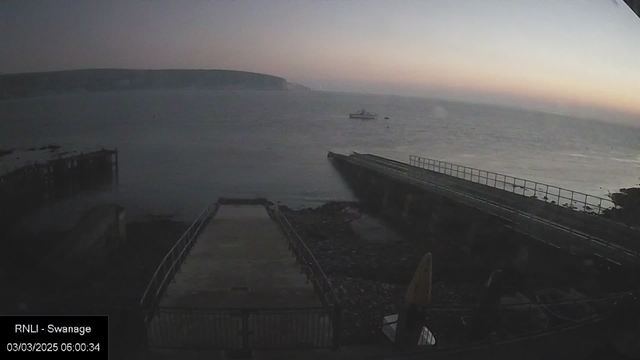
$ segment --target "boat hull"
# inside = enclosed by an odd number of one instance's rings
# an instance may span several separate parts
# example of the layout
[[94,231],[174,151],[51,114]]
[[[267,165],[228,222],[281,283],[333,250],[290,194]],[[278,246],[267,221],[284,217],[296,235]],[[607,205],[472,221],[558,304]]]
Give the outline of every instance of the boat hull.
[[350,113],[349,118],[356,119],[369,119],[371,120],[376,119],[376,115],[363,115],[355,114],[351,114]]

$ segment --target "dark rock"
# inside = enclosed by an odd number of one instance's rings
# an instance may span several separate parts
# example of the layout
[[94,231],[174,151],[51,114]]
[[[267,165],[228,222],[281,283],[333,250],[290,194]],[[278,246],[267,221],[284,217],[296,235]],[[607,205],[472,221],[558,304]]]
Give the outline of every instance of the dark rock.
[[612,219],[628,224],[630,226],[640,226],[640,216],[638,215],[640,212],[640,188],[623,188],[618,192],[607,195],[616,206],[611,209],[607,209],[603,211],[603,216]]
[[0,157],[3,156],[11,154],[14,152],[14,149],[10,149],[4,150],[6,149],[0,149]]

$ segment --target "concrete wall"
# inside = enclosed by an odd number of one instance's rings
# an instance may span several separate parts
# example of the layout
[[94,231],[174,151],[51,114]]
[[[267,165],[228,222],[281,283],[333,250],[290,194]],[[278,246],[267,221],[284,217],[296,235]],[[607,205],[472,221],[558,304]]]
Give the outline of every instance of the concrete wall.
[[404,231],[428,241],[429,235],[444,229],[449,236],[448,242],[455,241],[455,247],[466,247],[469,251],[473,246],[474,242],[485,233],[509,225],[506,221],[453,201],[438,194],[429,192],[415,186],[394,180],[362,167],[334,159],[334,164],[358,199],[374,211],[391,222],[401,227]]

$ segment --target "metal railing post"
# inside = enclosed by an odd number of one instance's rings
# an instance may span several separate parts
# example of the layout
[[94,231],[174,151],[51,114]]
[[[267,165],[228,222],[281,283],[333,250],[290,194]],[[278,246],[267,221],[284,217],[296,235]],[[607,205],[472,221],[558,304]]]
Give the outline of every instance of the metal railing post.
[[341,305],[337,302],[334,306],[333,322],[332,327],[333,332],[332,347],[333,350],[338,350],[340,347],[341,330],[342,310]]
[[[175,280],[175,274],[181,269],[181,265],[185,262],[187,254],[189,253],[189,246],[193,244],[189,240],[196,236],[210,213],[210,208],[208,205],[169,251],[158,266],[147,286],[140,301],[140,306],[142,306],[146,315],[154,314],[154,308],[158,306],[162,297],[169,294],[168,289],[170,283]],[[199,228],[194,228],[197,223]],[[147,315],[147,319],[148,322],[149,318]]]
[[602,200],[603,200],[601,197],[598,207],[598,213],[601,214],[602,214]]
[[[544,206],[529,209],[518,207],[511,209],[511,201],[504,203],[491,205],[501,208],[492,210],[501,217],[511,219],[529,229],[528,233],[535,233],[537,237],[541,236],[545,237],[557,235],[558,231],[573,237],[578,236],[584,240],[595,239],[607,246],[612,238],[619,237],[623,248],[637,230],[637,229],[621,227],[615,223],[617,219],[600,217],[595,218],[588,215],[597,208],[597,213],[602,214],[608,207],[615,206],[605,199],[583,193],[515,177],[508,181],[509,176],[492,172],[494,182],[493,187],[499,188],[497,183],[499,175],[503,177],[503,190],[507,190],[506,186],[507,182],[512,186],[511,193],[520,194],[515,188],[523,187],[522,196],[528,196],[529,185],[534,184],[533,197],[539,198],[537,192],[541,192],[540,200],[557,205],[552,207]],[[487,200],[481,195],[474,195],[473,191],[465,190],[465,184],[459,187],[449,188],[450,180],[444,179],[445,186],[427,176],[419,177],[440,194],[454,194],[464,203],[469,203],[470,199]],[[456,174],[453,174],[453,164],[428,158],[420,158],[419,164],[449,176],[466,178],[466,166],[460,173],[460,166],[456,165]],[[471,175],[470,182],[482,183],[479,178],[486,174],[484,185],[488,185],[490,172],[471,168]],[[595,221],[603,226],[611,225],[610,231],[606,233],[603,239],[598,238],[598,233],[592,231],[590,221]],[[570,214],[563,209],[567,199],[570,203],[568,208],[575,211]],[[571,196],[564,196],[561,191],[571,191]],[[575,203],[583,203],[583,209],[576,208]],[[585,197],[581,200],[576,198],[576,193]],[[630,249],[624,253],[626,257],[634,249]],[[553,226],[538,226],[537,222]],[[590,197],[599,200],[590,203]],[[518,180],[523,181],[523,185],[516,184]],[[556,196],[556,200],[552,201],[551,195]],[[478,180],[474,179],[478,170]],[[525,224],[523,220],[529,220],[529,224]],[[584,229],[584,235],[579,230]],[[471,190],[475,188],[466,186]],[[480,208],[486,208],[483,204]],[[554,187],[558,192],[553,191]]]
[[575,195],[574,191],[571,191],[571,195],[570,204],[569,208],[572,209],[573,209],[573,205],[574,193]]
[[246,310],[241,310],[241,330],[242,342],[243,342],[242,346],[243,350],[248,351],[250,350],[249,339],[249,320],[250,312]]

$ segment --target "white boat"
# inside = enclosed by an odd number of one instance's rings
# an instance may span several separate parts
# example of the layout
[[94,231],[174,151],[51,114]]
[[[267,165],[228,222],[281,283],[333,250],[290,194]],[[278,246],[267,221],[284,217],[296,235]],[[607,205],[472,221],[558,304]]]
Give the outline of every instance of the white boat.
[[359,112],[349,114],[349,118],[358,119],[376,119],[377,115],[377,114],[367,112],[363,107]]

